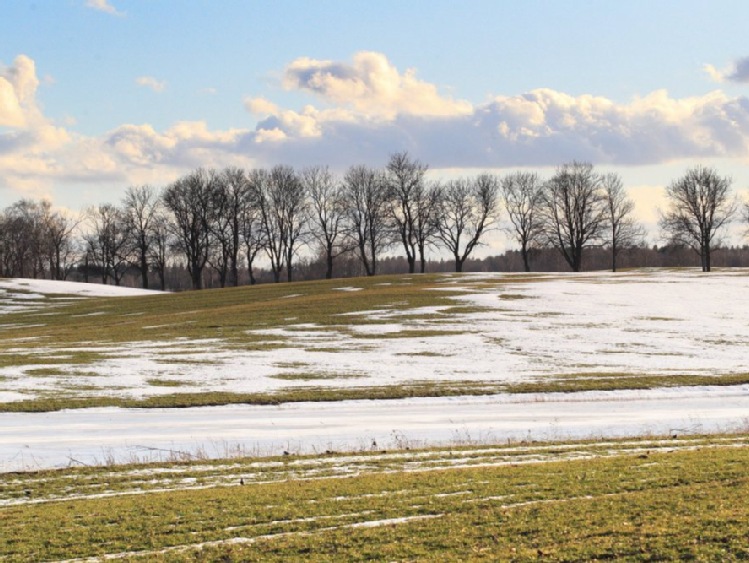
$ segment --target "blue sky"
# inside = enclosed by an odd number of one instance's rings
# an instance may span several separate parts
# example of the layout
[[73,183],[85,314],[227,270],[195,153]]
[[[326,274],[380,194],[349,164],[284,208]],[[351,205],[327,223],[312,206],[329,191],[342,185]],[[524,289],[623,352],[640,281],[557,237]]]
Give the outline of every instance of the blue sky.
[[0,206],[24,197],[49,197],[56,205],[73,208],[119,199],[126,186],[147,183],[162,186],[195,167],[331,164],[337,171],[355,163],[384,164],[389,153],[405,149],[430,165],[435,176],[531,167],[549,175],[556,165],[572,159],[588,160],[605,170],[620,171],[646,219],[666,183],[694,163],[712,164],[733,177],[739,193],[749,186],[749,46],[741,42],[749,16],[749,3],[738,1],[511,1],[433,2],[291,1],[267,2],[235,1],[17,0],[0,4]]

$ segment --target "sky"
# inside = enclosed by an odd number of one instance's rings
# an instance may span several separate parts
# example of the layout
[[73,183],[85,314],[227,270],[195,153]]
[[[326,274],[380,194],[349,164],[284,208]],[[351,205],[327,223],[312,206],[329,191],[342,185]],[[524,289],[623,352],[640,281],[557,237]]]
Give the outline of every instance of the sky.
[[663,187],[696,164],[713,166],[730,177],[742,198],[749,187],[749,44],[741,44],[749,14],[749,2],[680,0],[612,2],[582,0],[554,1],[343,1],[14,0],[0,3],[0,207],[24,197],[49,198],[55,206],[71,209],[120,200],[126,187],[149,184],[159,187],[196,168],[328,165],[338,173],[355,164],[383,166],[391,153],[405,150],[428,165],[433,179],[490,171],[502,174],[519,169],[533,169],[548,178],[559,165],[574,160],[590,161],[602,171],[620,173],[643,221],[653,223],[663,202]]

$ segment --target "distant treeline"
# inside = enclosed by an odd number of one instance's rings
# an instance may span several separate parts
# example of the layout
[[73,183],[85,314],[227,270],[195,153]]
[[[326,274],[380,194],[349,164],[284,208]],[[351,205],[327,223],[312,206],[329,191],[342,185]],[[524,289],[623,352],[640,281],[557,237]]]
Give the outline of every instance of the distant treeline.
[[[720,248],[718,233],[739,212],[739,204],[730,191],[730,181],[709,168],[694,167],[666,188],[670,207],[661,215],[660,226],[665,246],[645,247],[645,231],[633,216],[634,207],[617,175],[598,173],[591,164],[574,162],[560,166],[552,177],[543,181],[537,174],[516,172],[503,176],[484,174],[441,182],[426,180],[427,167],[404,152],[393,154],[384,169],[353,166],[340,178],[322,166],[298,171],[288,166],[259,169],[196,170],[159,190],[150,186],[129,187],[121,203],[95,206],[74,217],[52,209],[49,202],[24,199],[5,209],[0,216],[0,274],[5,277],[35,277],[133,285],[175,290],[269,282],[410,272],[475,271],[575,271],[641,267],[722,266],[748,266],[748,248]],[[474,251],[501,223],[519,250],[476,260]]]

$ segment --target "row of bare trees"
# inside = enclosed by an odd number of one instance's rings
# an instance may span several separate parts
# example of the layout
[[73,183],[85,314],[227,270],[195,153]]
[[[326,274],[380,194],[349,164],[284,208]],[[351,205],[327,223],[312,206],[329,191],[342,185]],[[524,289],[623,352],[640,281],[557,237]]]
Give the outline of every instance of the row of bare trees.
[[[645,230],[634,218],[634,202],[628,197],[618,174],[599,174],[590,163],[573,162],[560,167],[550,179],[542,182],[535,173],[513,173],[501,180],[504,204],[514,237],[519,244],[526,271],[530,270],[529,259],[534,250],[540,248],[557,248],[573,271],[581,271],[584,248],[592,246],[603,246],[610,250],[612,271],[617,269],[617,259],[622,251],[644,244]],[[670,245],[690,247],[699,255],[703,271],[711,270],[711,251],[719,242],[719,233],[735,216],[739,207],[738,201],[731,191],[731,180],[718,174],[716,169],[698,166],[690,169],[666,188],[668,208],[660,213],[659,225],[664,239]],[[744,208],[749,219],[749,207]]]
[[[322,165],[297,171],[281,164],[270,169],[195,170],[160,190],[148,186],[130,187],[118,206],[109,203],[90,208],[78,220],[51,209],[50,203],[21,200],[0,214],[0,263],[2,275],[65,278],[76,264],[87,275],[92,271],[105,283],[120,284],[126,272],[138,271],[142,287],[149,286],[149,274],[158,276],[160,288],[166,287],[166,270],[170,264],[181,263],[189,273],[192,288],[202,288],[206,268],[216,273],[221,286],[240,284],[240,272],[247,272],[250,283],[255,283],[255,265],[263,257],[277,283],[284,273],[291,282],[301,249],[311,249],[325,262],[325,275],[332,278],[337,257],[355,255],[368,276],[378,273],[378,261],[389,249],[403,249],[409,272],[424,271],[429,249],[448,254],[459,272],[489,230],[498,229],[501,208],[506,230],[517,243],[525,271],[531,270],[533,258],[541,249],[555,248],[574,272],[582,269],[585,248],[607,248],[614,271],[621,252],[644,244],[645,229],[634,219],[634,203],[628,198],[619,175],[598,173],[590,163],[573,162],[560,166],[553,176],[543,181],[536,173],[518,172],[501,177],[485,174],[439,182],[426,180],[427,166],[403,152],[391,155],[386,167],[351,166],[340,178]],[[711,251],[722,228],[733,218],[739,206],[731,191],[731,182],[710,168],[695,167],[667,187],[668,209],[661,213],[660,227],[669,244],[690,247],[700,255],[703,270],[709,271]]]
[[74,231],[78,222],[64,214],[53,211],[49,202],[24,199],[17,202],[4,210],[0,215],[0,276],[34,277],[46,276],[59,280],[65,279],[76,262]]
[[311,247],[324,256],[327,277],[332,278],[335,259],[346,252],[358,255],[367,275],[376,275],[378,258],[389,248],[400,245],[405,250],[410,272],[416,271],[417,258],[423,272],[428,247],[442,246],[451,252],[458,270],[480,241],[486,230],[498,220],[499,182],[495,177],[486,175],[439,184],[426,182],[426,166],[402,152],[392,156],[385,170],[354,165],[339,179],[325,167],[311,167],[298,172],[287,166],[253,170],[227,169],[221,172],[198,170],[181,178],[165,189],[160,200],[169,217],[173,239],[171,246],[184,257],[195,288],[200,288],[203,270],[207,265],[218,272],[221,285],[237,285],[240,257],[254,282],[253,266],[258,255],[265,256],[275,281],[279,281],[284,271],[289,282],[293,279],[294,263],[301,249]]

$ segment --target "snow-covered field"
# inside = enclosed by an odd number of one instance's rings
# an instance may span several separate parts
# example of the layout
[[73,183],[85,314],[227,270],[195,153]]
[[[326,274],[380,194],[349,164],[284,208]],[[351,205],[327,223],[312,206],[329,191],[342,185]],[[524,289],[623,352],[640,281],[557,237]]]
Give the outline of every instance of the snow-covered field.
[[[0,402],[29,399],[68,386],[87,386],[92,394],[138,397],[183,391],[267,392],[290,386],[309,385],[335,387],[393,385],[416,381],[460,381],[515,382],[560,375],[634,374],[667,376],[677,374],[723,375],[749,372],[749,271],[731,270],[703,274],[693,271],[640,271],[618,274],[603,273],[531,275],[475,274],[447,277],[443,287],[460,292],[454,303],[479,307],[459,314],[445,314],[440,306],[400,311],[397,306],[342,316],[345,331],[289,322],[288,326],[262,331],[263,336],[284,340],[283,347],[250,351],[229,349],[218,339],[141,342],[102,347],[92,343],[88,349],[107,353],[107,358],[84,367],[50,364],[57,372],[34,375],[44,365],[0,367]],[[749,414],[749,388],[705,388],[565,396],[541,396],[346,402],[265,407],[229,407],[159,411],[90,410],[42,414],[0,414],[0,470],[66,464],[77,458],[126,458],[136,448],[211,449],[211,444],[240,444],[243,448],[265,450],[355,447],[400,436],[417,441],[523,438],[529,431],[534,438],[597,436],[667,432],[673,429],[696,432],[746,427]],[[56,293],[68,298],[123,294],[126,290],[105,286],[0,279],[0,312],[54,306]],[[65,350],[40,346],[34,349],[9,347],[5,353],[62,354]],[[183,387],[149,385],[158,378],[179,381]],[[331,291],[346,292],[356,288],[342,284]]]
[[[537,275],[532,277],[495,274],[454,276],[444,287],[464,292],[455,302],[482,307],[476,312],[442,315],[438,306],[402,311],[396,307],[358,312],[342,317],[344,331],[293,322],[284,327],[255,331],[256,335],[285,342],[278,348],[251,350],[228,349],[219,339],[158,341],[158,325],[143,328],[153,329],[156,340],[103,347],[91,342],[86,351],[105,353],[107,358],[85,365],[46,364],[0,367],[0,402],[18,401],[72,387],[91,388],[91,393],[135,398],[183,391],[268,392],[301,385],[340,387],[392,385],[416,381],[457,381],[518,382],[551,376],[616,374],[653,375],[692,374],[715,375],[749,372],[749,275],[743,270],[703,274],[692,271],[643,271],[619,274]],[[39,306],[30,294],[3,301],[10,309]],[[97,285],[69,284],[58,291],[90,295]],[[80,351],[40,346],[31,351],[36,355],[58,355]],[[22,281],[33,292],[45,290],[44,284]],[[153,385],[158,379],[181,383],[168,386]],[[9,353],[28,354],[28,348],[7,349]],[[7,292],[12,293],[12,282],[3,282]],[[57,373],[36,373],[50,367]]]

